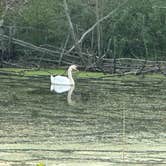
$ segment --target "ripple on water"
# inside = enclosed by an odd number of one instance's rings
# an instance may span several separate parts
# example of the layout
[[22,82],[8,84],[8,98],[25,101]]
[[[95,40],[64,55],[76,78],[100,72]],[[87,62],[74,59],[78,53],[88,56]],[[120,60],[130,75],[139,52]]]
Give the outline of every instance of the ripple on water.
[[0,86],[1,91],[0,96],[0,164],[27,164],[32,165],[39,161],[43,161],[50,165],[61,164],[76,165],[86,163],[86,165],[108,165],[111,163],[116,165],[127,164],[133,165],[140,164],[166,164],[166,128],[165,123],[166,111],[166,82],[164,78],[160,79],[150,78],[128,80],[121,78],[113,79],[109,78],[105,79],[79,80],[76,81],[76,86],[72,94],[67,93],[57,94],[54,92],[50,92],[50,83],[44,78],[33,78],[13,77],[2,76]]

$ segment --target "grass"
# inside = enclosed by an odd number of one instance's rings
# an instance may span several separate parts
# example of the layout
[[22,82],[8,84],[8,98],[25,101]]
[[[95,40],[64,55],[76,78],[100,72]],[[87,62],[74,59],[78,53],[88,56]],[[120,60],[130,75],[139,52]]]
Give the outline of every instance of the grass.
[[[28,70],[30,69],[13,68],[1,68],[0,71],[9,73],[13,73],[24,76],[46,76],[51,74],[56,75],[66,75],[67,73],[68,72],[63,69],[39,69],[41,70],[32,69]],[[74,75],[78,75],[76,76],[80,77],[97,78],[108,75],[111,75],[109,74],[104,74],[100,72],[90,72],[80,71],[78,72],[74,72]]]
[[[67,75],[67,71],[63,69],[43,69],[43,68],[39,70],[35,69],[31,69],[15,68],[1,68],[0,70],[1,72],[5,72],[22,76],[47,76],[51,74],[56,75]],[[121,80],[123,79],[124,81],[131,80],[136,80],[142,78],[142,75],[137,76],[135,75],[125,75],[124,77],[111,74],[107,74],[100,72],[78,71],[80,72],[76,72],[72,73],[77,77],[82,78],[100,78],[102,77],[106,79],[111,77],[112,80],[116,79]],[[148,79],[152,79],[150,78],[157,79],[164,79],[165,77],[164,75],[160,74],[147,74],[144,76]]]
[[45,166],[45,164],[43,163],[39,163],[35,166]]

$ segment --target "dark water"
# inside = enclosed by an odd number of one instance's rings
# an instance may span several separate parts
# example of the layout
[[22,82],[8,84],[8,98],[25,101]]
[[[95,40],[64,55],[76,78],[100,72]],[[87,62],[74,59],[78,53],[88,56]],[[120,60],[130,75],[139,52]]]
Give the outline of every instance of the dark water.
[[0,76],[0,166],[14,165],[25,165],[30,166],[42,162],[49,166],[62,165],[66,166],[88,165],[93,166],[118,165],[166,165],[166,78],[154,77],[126,79],[125,77],[120,78],[96,79],[86,80],[88,79],[77,79],[75,89],[74,88],[68,92],[58,94],[54,92],[50,92],[50,86],[49,77],[34,78],[36,77],[27,78],[8,76]]

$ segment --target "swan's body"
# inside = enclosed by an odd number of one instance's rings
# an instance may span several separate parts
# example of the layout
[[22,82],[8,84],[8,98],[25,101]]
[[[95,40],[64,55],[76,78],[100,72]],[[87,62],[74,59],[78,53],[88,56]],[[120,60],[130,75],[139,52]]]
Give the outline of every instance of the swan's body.
[[72,77],[72,70],[77,70],[77,66],[75,65],[71,65],[68,69],[68,77],[63,76],[59,76],[59,75],[54,77],[52,74],[50,78],[51,80],[51,84],[62,85],[75,85],[75,83]]
[[64,85],[71,85],[71,81],[69,80],[70,79],[64,76],[59,76],[59,75],[54,77],[54,76],[51,75],[51,84]]

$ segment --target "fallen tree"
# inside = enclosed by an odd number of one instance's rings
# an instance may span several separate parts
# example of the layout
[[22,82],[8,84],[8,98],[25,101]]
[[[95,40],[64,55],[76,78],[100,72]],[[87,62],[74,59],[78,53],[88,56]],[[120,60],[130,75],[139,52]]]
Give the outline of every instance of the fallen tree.
[[[41,67],[38,65],[42,65],[42,62],[48,62],[55,65],[59,65],[59,58],[62,62],[62,66],[67,66],[74,63],[86,70],[97,71],[108,73],[116,73],[123,74],[127,73],[134,74],[142,74],[155,72],[159,72],[165,75],[166,73],[166,61],[155,61],[142,59],[126,58],[117,58],[109,59],[104,57],[98,58],[93,63],[89,62],[90,57],[93,55],[82,52],[82,54],[84,57],[84,59],[87,63],[84,65],[81,64],[80,58],[76,55],[77,53],[78,52],[73,52],[69,54],[67,50],[56,50],[45,48],[41,46],[37,46],[31,43],[30,43],[14,38],[11,39],[9,36],[0,34],[0,40],[2,40],[6,41],[11,40],[12,44],[20,46],[22,50],[27,49],[38,52],[38,54],[40,55],[36,57],[32,57],[28,55],[27,54],[27,59],[31,64],[33,60],[35,63],[34,67]],[[3,61],[4,65],[9,66],[15,67],[19,67],[19,62],[17,63],[18,62],[13,63],[12,61]],[[61,55],[62,51],[65,56],[61,60]],[[20,67],[28,67],[21,64]],[[30,68],[33,65],[29,65]],[[47,57],[44,56],[46,53]],[[39,53],[42,53],[42,55],[40,54]]]

